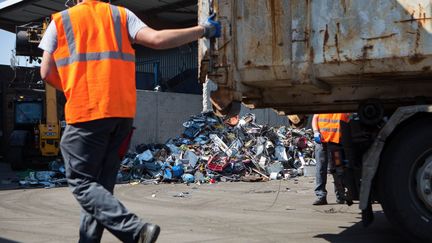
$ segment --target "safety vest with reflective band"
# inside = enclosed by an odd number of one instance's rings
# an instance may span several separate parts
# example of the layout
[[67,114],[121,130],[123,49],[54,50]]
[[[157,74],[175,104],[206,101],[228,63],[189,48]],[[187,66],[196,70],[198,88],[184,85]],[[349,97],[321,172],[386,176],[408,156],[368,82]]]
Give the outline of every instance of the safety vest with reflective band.
[[126,12],[124,8],[97,1],[86,1],[67,10],[57,13],[52,16],[57,29],[58,46],[53,55],[60,77],[63,90],[67,100],[65,108],[66,123],[70,124],[112,117],[132,118],[135,116],[136,104],[135,71],[135,52],[131,45],[128,34]]
[[335,143],[340,143],[341,135],[341,121],[346,122],[348,122],[349,119],[348,114],[344,113],[337,113],[333,114],[319,114],[318,117],[318,121],[317,125],[322,138],[321,139],[322,142],[326,142],[326,143],[330,142]]

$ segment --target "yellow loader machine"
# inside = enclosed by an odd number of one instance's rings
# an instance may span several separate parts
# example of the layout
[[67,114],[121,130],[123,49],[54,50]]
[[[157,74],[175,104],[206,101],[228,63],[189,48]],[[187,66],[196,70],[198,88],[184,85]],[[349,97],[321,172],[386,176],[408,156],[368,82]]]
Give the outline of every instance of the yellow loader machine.
[[[40,92],[32,91],[31,89],[20,92],[16,90],[17,95],[14,101],[14,127],[9,140],[9,149],[7,156],[9,162],[14,170],[23,169],[28,166],[30,162],[42,162],[54,160],[59,156],[59,145],[61,129],[57,115],[57,100],[55,88],[48,84],[45,84],[45,96],[41,96]],[[16,55],[30,57],[30,61],[37,61],[42,53],[37,47],[47,26],[46,23],[39,24],[32,23],[27,25],[17,27],[16,34]]]
[[55,88],[48,84],[46,84],[45,89],[46,98],[45,96],[46,110],[46,123],[39,123],[38,127],[39,129],[39,141],[40,151],[42,156],[58,156],[59,152],[60,129],[60,125],[57,116],[57,107],[56,92]]

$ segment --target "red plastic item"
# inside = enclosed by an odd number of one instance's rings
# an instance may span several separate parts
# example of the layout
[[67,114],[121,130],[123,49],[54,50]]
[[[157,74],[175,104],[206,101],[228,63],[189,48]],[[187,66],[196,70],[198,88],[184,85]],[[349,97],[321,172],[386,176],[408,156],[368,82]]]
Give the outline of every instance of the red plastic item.
[[235,126],[239,123],[240,117],[239,115],[235,115],[235,116],[229,118],[224,121],[227,125],[234,126]]
[[228,166],[229,158],[227,157],[220,158],[217,156],[212,156],[208,161],[207,165],[208,169],[209,169],[216,172],[221,172]]
[[133,126],[131,130],[125,139],[123,141],[119,148],[118,155],[119,153],[119,158],[122,159],[126,154],[128,150],[133,134],[133,133],[136,128],[134,127]]

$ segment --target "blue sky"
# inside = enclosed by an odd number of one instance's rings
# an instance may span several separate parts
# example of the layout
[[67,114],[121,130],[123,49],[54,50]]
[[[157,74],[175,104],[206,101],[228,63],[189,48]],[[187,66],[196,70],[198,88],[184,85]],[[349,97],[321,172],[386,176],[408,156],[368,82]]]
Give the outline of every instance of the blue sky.
[[2,30],[0,30],[0,41],[1,45],[0,56],[0,64],[4,64],[8,65],[10,64],[11,52],[15,47],[14,39],[14,35],[13,33]]
[[[9,32],[2,30],[0,30],[0,41],[1,45],[0,54],[0,64],[10,64],[10,57],[11,51],[14,47],[13,38],[13,34]],[[4,1],[6,0],[0,0],[0,3]]]
[[[10,65],[10,60],[12,52],[11,51],[15,49],[15,37],[14,33],[8,32],[9,31],[0,30],[0,64],[5,65]],[[19,58],[19,64],[22,66],[33,66],[31,65],[26,63],[25,58]],[[0,3],[6,1],[4,0],[0,0]]]

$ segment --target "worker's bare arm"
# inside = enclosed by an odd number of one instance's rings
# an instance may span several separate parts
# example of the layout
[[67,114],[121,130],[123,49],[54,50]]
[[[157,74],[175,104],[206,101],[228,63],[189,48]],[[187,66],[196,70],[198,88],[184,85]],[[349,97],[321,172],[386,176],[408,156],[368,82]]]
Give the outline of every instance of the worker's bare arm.
[[318,132],[319,131],[318,124],[318,116],[319,115],[315,114],[312,119],[312,128],[314,132]]
[[178,29],[155,30],[149,27],[146,27],[139,30],[135,37],[135,43],[151,48],[156,49],[167,49],[177,47],[199,39],[199,38],[203,36],[205,29],[201,26],[196,26],[194,27]]
[[43,54],[41,66],[40,71],[40,73],[42,80],[46,81],[57,89],[63,91],[56,65],[53,56],[49,52],[45,51],[44,50]]

